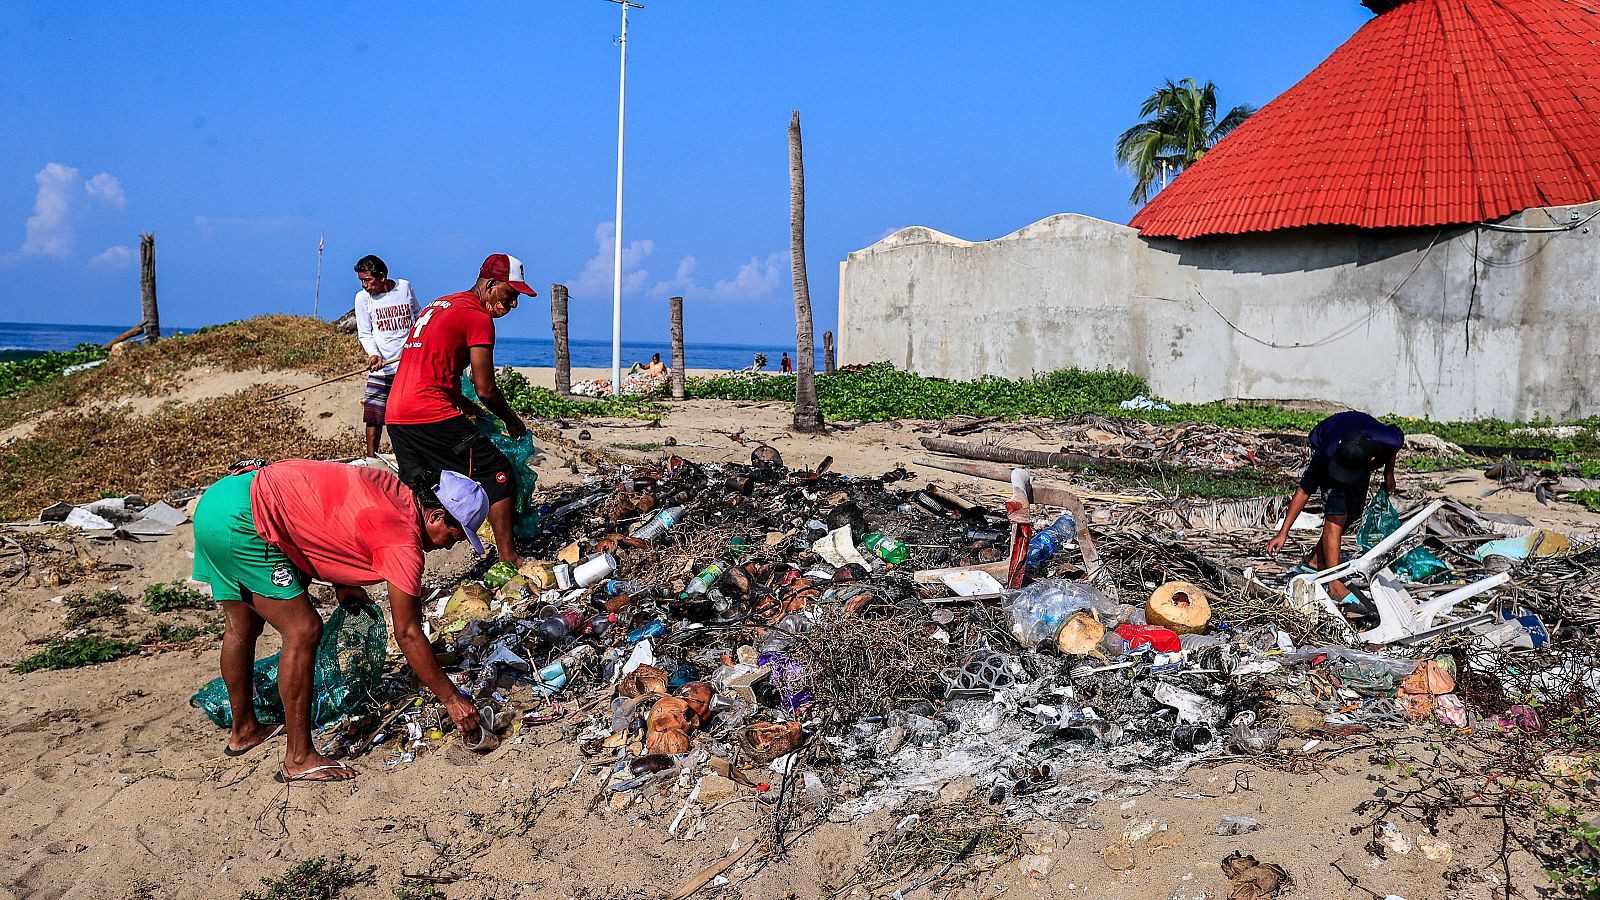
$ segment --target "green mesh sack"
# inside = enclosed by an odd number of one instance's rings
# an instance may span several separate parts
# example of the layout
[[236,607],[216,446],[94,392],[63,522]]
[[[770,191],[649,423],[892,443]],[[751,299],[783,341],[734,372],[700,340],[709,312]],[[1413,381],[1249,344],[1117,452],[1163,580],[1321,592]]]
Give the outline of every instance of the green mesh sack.
[[[539,513],[534,498],[538,474],[527,464],[537,451],[530,434],[526,433],[520,438],[514,439],[505,434],[503,421],[490,413],[476,419],[475,426],[509,459],[517,485],[513,493],[514,506],[513,532],[516,537],[526,539],[537,536],[539,528]],[[470,378],[461,378],[463,395],[474,403],[481,403]]]
[[[339,606],[325,623],[313,666],[313,686],[311,708],[312,727],[316,727],[355,711],[368,703],[371,692],[381,680],[387,652],[387,628],[382,610],[374,604],[353,607]],[[278,653],[255,663],[252,680],[252,697],[257,719],[264,723],[281,723],[284,719],[282,702],[278,688]],[[220,677],[206,685],[190,699],[190,705],[199,709],[219,727],[231,727],[232,715],[225,684]]]
[[[1368,506],[1357,534],[1357,544],[1364,551],[1369,551],[1399,527],[1402,520],[1386,491],[1380,489]],[[1402,556],[1390,566],[1402,579],[1413,582],[1425,582],[1450,572],[1448,565],[1426,548],[1418,547]]]

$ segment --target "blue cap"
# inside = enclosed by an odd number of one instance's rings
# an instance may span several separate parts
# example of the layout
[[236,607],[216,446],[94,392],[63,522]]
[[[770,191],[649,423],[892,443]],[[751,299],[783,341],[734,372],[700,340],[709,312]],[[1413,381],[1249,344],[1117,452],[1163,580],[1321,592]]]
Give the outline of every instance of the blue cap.
[[461,524],[468,542],[476,553],[483,554],[486,549],[477,532],[487,517],[489,504],[486,494],[481,485],[472,478],[449,470],[441,472],[440,483],[433,490],[445,509]]

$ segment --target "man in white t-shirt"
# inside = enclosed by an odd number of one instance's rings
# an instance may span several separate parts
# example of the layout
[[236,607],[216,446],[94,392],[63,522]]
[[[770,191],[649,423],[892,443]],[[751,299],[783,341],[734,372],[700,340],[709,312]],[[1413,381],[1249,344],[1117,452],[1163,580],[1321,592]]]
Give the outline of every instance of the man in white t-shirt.
[[368,356],[369,374],[363,398],[363,418],[366,428],[366,451],[368,457],[376,456],[383,428],[388,397],[402,347],[419,311],[417,301],[409,281],[389,278],[386,264],[378,257],[370,254],[360,259],[354,267],[363,289],[356,293],[354,303],[358,337]]

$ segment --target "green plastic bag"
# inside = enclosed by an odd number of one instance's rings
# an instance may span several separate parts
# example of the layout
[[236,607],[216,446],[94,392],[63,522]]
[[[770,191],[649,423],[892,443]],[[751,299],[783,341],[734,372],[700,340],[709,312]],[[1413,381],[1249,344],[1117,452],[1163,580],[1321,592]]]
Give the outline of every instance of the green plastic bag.
[[[314,662],[311,715],[314,728],[359,709],[370,702],[370,696],[382,677],[387,651],[388,634],[383,611],[375,605],[336,608],[325,623]],[[280,654],[274,654],[255,663],[252,681],[253,703],[258,720],[264,723],[282,723],[284,719],[282,702],[278,688],[278,666]],[[190,699],[190,705],[199,709],[219,727],[231,727],[232,713],[224,681],[219,677],[206,685]]]
[[[1370,550],[1398,528],[1402,522],[1400,515],[1385,491],[1380,489],[1368,506],[1357,534],[1357,544],[1364,551]],[[1412,582],[1426,582],[1450,573],[1449,566],[1432,552],[1422,547],[1417,547],[1399,558],[1391,567],[1402,579]]]
[[[527,463],[537,452],[530,434],[526,433],[520,438],[514,439],[506,435],[504,422],[491,413],[476,419],[475,425],[510,461],[517,484],[513,493],[514,507],[513,533],[516,537],[526,539],[534,537],[538,534],[540,521],[538,507],[534,500],[537,480],[537,474]],[[463,377],[461,381],[463,395],[474,403],[481,403],[470,378]]]

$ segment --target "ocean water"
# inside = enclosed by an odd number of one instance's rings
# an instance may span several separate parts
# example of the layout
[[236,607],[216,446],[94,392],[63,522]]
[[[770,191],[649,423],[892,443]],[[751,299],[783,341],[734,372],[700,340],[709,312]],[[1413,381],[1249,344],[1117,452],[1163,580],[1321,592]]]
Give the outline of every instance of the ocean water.
[[[0,360],[24,357],[41,351],[70,349],[81,343],[104,344],[125,330],[114,326],[60,325],[0,322]],[[768,360],[766,371],[777,372],[781,353],[786,350],[794,357],[793,348],[777,344],[688,344],[685,349],[687,368],[730,370],[750,366],[756,353],[764,353]],[[507,365],[549,367],[554,365],[553,339],[500,337],[497,341],[495,356],[497,364]],[[611,344],[609,340],[572,340],[569,345],[573,367],[609,367],[611,363]],[[622,364],[625,369],[633,362],[648,362],[652,354],[659,352],[665,361],[671,362],[670,346],[665,343],[643,343],[624,340],[622,347]],[[816,360],[817,369],[821,369],[821,354],[819,341]],[[164,326],[168,334],[180,329]]]

